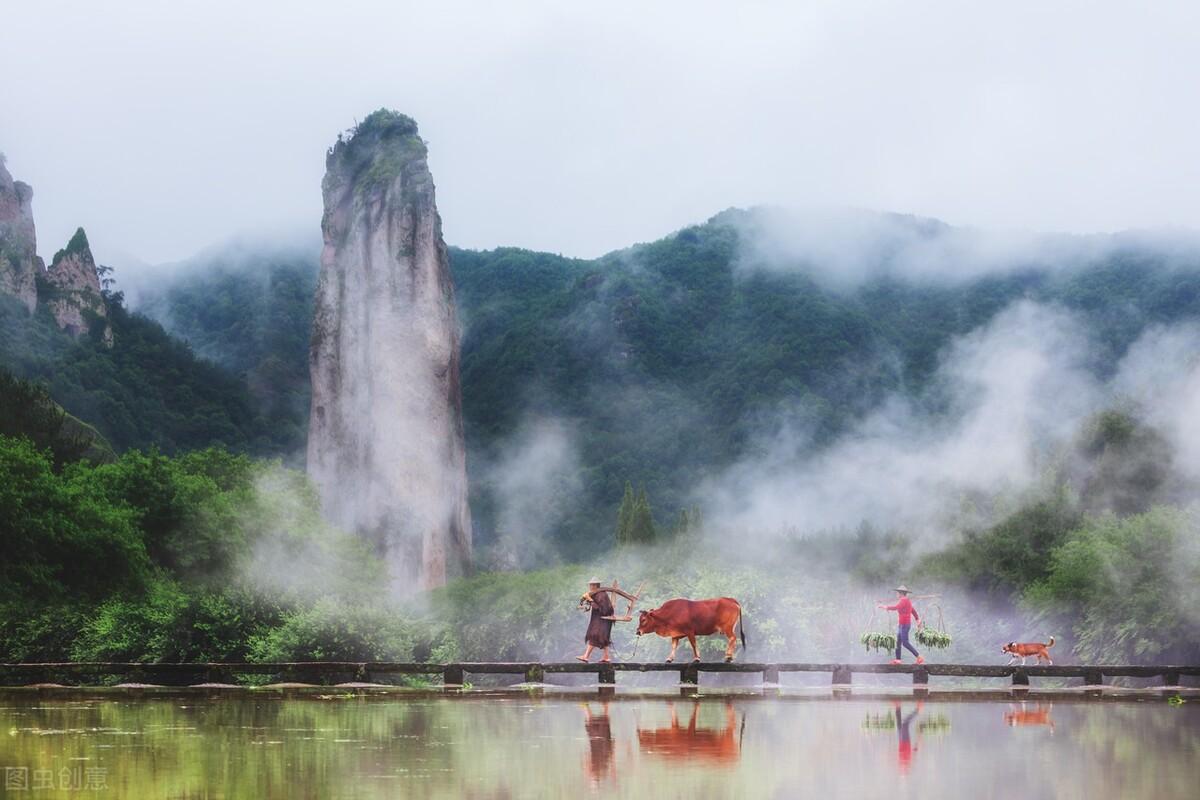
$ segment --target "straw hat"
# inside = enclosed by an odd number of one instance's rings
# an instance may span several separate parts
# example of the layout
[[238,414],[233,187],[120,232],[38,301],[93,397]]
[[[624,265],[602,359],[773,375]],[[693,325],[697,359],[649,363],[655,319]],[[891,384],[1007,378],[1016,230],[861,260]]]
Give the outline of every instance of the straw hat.
[[896,587],[894,591],[910,595],[911,591],[906,585],[902,584],[900,586]]
[[589,580],[588,584],[589,586],[594,585],[599,586],[602,582],[598,577],[594,577]]

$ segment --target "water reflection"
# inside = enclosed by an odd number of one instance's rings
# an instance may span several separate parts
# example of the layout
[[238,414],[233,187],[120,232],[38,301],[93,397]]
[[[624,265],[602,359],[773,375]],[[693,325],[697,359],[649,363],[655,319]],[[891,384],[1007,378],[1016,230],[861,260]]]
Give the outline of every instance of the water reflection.
[[591,785],[595,788],[614,772],[613,758],[614,754],[614,745],[609,714],[609,703],[603,703],[602,712],[597,714],[593,713],[590,703],[584,706],[586,736],[589,742],[589,751],[585,769]]
[[[694,701],[618,693],[610,699],[519,692],[463,695],[293,696],[254,692],[215,697],[106,696],[79,701],[29,693],[0,695],[0,769],[25,770],[30,784],[51,774],[103,776],[110,790],[99,798],[420,798],[424,800],[513,797],[698,798],[879,797],[887,790],[899,798],[977,797],[1194,798],[1200,760],[1200,700],[1173,707],[1162,700],[1104,702],[1055,697],[1055,702],[978,701],[772,698],[698,696]],[[81,797],[82,793],[44,791],[29,797]]]
[[1004,714],[1004,723],[1011,727],[1040,726],[1047,726],[1052,733],[1054,729],[1054,723],[1050,716],[1052,704],[1034,703],[1030,709],[1029,704],[1023,702],[1018,706],[1012,706],[1009,711]]
[[742,729],[738,729],[737,716],[732,702],[725,701],[723,724],[719,727],[702,727],[698,725],[700,701],[690,703],[690,716],[686,727],[680,724],[678,716],[678,703],[670,702],[670,725],[646,730],[639,725],[637,734],[640,750],[649,755],[669,760],[684,761],[692,760],[713,765],[729,765],[737,762],[740,756],[741,737],[744,732],[745,716],[742,717]]
[[923,704],[918,702],[915,708],[905,715],[902,710],[901,702],[896,702],[894,709],[898,735],[897,756],[897,761],[900,772],[904,775],[910,771],[914,754],[917,748],[912,741],[911,725],[916,716],[923,710]]

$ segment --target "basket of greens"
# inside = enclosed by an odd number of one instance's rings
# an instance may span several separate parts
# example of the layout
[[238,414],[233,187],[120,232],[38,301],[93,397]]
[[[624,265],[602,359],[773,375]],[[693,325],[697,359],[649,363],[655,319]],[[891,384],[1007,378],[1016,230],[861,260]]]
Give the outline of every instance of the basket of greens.
[[937,604],[937,628],[921,625],[916,632],[915,637],[917,643],[925,647],[935,649],[946,649],[951,645],[952,639],[950,635],[945,629],[945,625],[941,607]]
[[950,635],[944,631],[932,629],[927,627],[922,627],[916,632],[915,637],[917,643],[927,648],[940,649],[948,648],[952,644],[952,639]]
[[897,638],[895,633],[887,632],[864,632],[860,638],[860,643],[864,645],[865,649],[869,652],[873,649],[877,651],[893,651],[897,643]]

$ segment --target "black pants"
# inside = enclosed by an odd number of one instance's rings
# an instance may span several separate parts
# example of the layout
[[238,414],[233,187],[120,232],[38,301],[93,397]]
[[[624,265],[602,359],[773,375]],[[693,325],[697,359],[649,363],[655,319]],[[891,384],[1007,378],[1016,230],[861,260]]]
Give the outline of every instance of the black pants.
[[905,648],[912,653],[914,657],[919,657],[919,653],[909,641],[909,634],[911,627],[911,623],[899,625],[895,658],[899,660],[902,654],[901,647]]

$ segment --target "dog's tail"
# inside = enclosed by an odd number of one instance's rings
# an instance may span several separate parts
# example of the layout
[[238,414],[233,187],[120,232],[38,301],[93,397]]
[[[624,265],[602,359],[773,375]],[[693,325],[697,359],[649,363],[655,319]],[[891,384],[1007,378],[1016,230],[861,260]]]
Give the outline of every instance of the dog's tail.
[[1053,646],[1055,642],[1055,636],[1051,635],[1047,644],[1046,645],[1047,649]]

